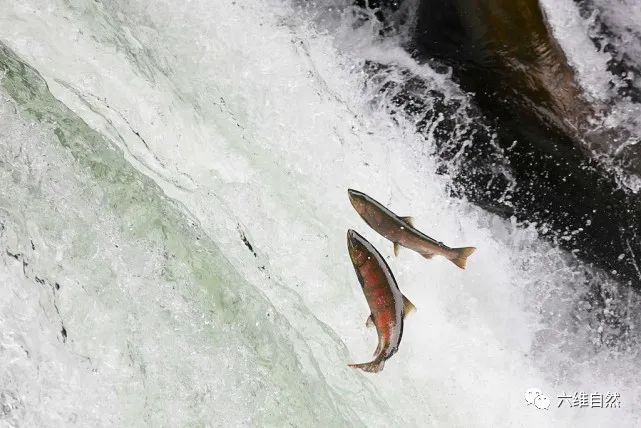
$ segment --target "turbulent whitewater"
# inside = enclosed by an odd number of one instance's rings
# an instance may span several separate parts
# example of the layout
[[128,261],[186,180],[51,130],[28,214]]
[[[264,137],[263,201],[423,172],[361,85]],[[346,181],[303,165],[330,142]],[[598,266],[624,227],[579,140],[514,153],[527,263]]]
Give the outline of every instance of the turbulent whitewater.
[[[535,231],[448,196],[449,177],[440,173],[431,138],[416,132],[414,124],[389,115],[389,101],[363,71],[366,60],[381,58],[420,74],[448,99],[467,99],[449,78],[415,62],[393,41],[379,42],[374,28],[355,25],[349,7],[301,10],[295,2],[237,0],[176,2],[4,0],[0,2],[0,285],[0,425],[24,426],[604,426],[615,420],[618,426],[639,425],[641,397],[637,294],[540,239]],[[400,287],[418,309],[407,321],[400,350],[378,375],[364,374],[346,365],[369,357],[376,337],[364,326],[368,311],[346,250],[345,231],[356,228],[386,256]],[[393,259],[391,244],[368,228],[349,204],[347,188],[362,190],[453,246],[478,246],[464,272],[442,258],[428,262],[408,250]],[[558,394],[619,392],[620,409],[557,408]],[[551,396],[552,407],[544,412],[525,404],[524,392],[535,386]],[[601,295],[585,297],[595,282]]]

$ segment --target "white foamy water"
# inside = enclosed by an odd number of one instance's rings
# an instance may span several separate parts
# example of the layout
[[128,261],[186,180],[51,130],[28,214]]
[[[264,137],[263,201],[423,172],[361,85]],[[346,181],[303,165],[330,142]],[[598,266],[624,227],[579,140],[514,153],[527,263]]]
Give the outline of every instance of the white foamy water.
[[[588,16],[582,16],[575,2],[568,0],[541,0],[541,4],[554,35],[559,42],[576,74],[578,82],[584,91],[593,101],[603,104],[603,116],[593,122],[594,127],[600,129],[618,129],[629,135],[620,146],[613,143],[611,156],[616,154],[628,146],[640,144],[641,126],[641,105],[618,95],[617,90],[625,85],[624,79],[637,88],[641,88],[641,80],[631,71],[622,76],[614,75],[608,68],[608,63],[613,60],[619,60],[623,55],[637,67],[641,64],[641,4],[636,0],[621,0],[614,2],[596,0],[589,3],[591,12]],[[641,177],[627,173],[606,157],[605,164],[614,169],[622,186],[637,193],[641,190]],[[599,34],[595,23],[598,19],[605,23],[617,37]],[[604,49],[609,42],[614,46],[614,51]],[[597,46],[591,38],[598,40]]]
[[[413,125],[390,120],[384,104],[371,104],[374,94],[364,91],[363,61],[370,58],[412,68],[449,96],[463,97],[452,82],[414,63],[400,48],[376,42],[374,29],[353,29],[348,14],[327,14],[327,26],[313,25],[288,3],[243,1],[217,2],[38,2],[4,3],[0,15],[0,42],[12,50],[1,50],[0,119],[0,274],[5,292],[0,303],[1,421],[16,426],[570,426],[638,425],[639,391],[634,371],[639,362],[634,350],[609,351],[595,340],[604,329],[579,302],[589,277],[568,255],[539,240],[535,233],[446,196],[447,177],[435,175],[436,160],[429,155],[430,139],[416,134]],[[377,376],[348,369],[346,363],[366,361],[375,347],[374,333],[363,326],[369,312],[346,252],[346,230],[355,227],[389,258],[392,245],[370,230],[352,209],[345,190],[350,187],[365,191],[401,215],[414,215],[418,227],[453,246],[477,245],[465,272],[440,258],[429,262],[408,250],[389,262],[401,289],[419,309],[407,321],[400,350]],[[559,394],[579,392],[620,392],[621,409],[557,408]],[[552,397],[547,412],[526,405],[524,393],[535,386]],[[637,299],[613,285],[614,290],[634,305]]]

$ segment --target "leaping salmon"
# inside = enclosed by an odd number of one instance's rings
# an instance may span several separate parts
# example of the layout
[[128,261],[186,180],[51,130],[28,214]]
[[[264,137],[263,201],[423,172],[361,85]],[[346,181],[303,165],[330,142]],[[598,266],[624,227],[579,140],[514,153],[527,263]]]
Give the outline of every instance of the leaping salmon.
[[349,198],[354,208],[370,227],[394,244],[394,254],[398,256],[399,245],[417,252],[428,259],[435,255],[443,256],[460,268],[465,269],[467,258],[477,249],[474,247],[451,248],[446,245],[431,238],[415,228],[411,217],[400,217],[369,196],[357,190],[348,189]]
[[415,309],[414,305],[401,293],[389,267],[379,252],[363,237],[355,231],[350,229],[347,233],[348,246],[350,257],[369,306],[371,314],[367,321],[367,324],[373,323],[376,328],[378,337],[378,345],[374,353],[374,359],[369,363],[349,364],[350,367],[361,369],[368,372],[378,372],[382,370],[386,361],[397,352],[402,337],[404,317]]

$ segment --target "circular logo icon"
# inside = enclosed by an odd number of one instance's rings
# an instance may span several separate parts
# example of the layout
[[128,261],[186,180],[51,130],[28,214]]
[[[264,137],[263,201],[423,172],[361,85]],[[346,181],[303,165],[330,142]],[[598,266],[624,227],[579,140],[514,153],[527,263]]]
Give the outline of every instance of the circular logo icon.
[[547,410],[550,406],[550,399],[547,395],[543,394],[540,394],[535,398],[534,403],[535,407],[542,410]]
[[529,388],[525,393],[525,400],[527,404],[528,405],[532,405],[535,403],[535,399],[540,395],[541,395],[541,391],[537,388]]

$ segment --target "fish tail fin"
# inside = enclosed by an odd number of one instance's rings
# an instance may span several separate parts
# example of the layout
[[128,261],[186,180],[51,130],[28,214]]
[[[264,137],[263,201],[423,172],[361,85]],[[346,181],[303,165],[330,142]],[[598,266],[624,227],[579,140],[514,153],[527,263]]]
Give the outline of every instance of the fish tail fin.
[[474,247],[463,247],[461,248],[453,248],[452,250],[456,253],[456,257],[449,259],[461,269],[465,269],[467,259],[471,254],[475,252],[476,248]]
[[367,372],[373,373],[377,373],[383,370],[385,362],[383,359],[376,359],[372,361],[367,363],[349,364],[349,367],[360,369]]

